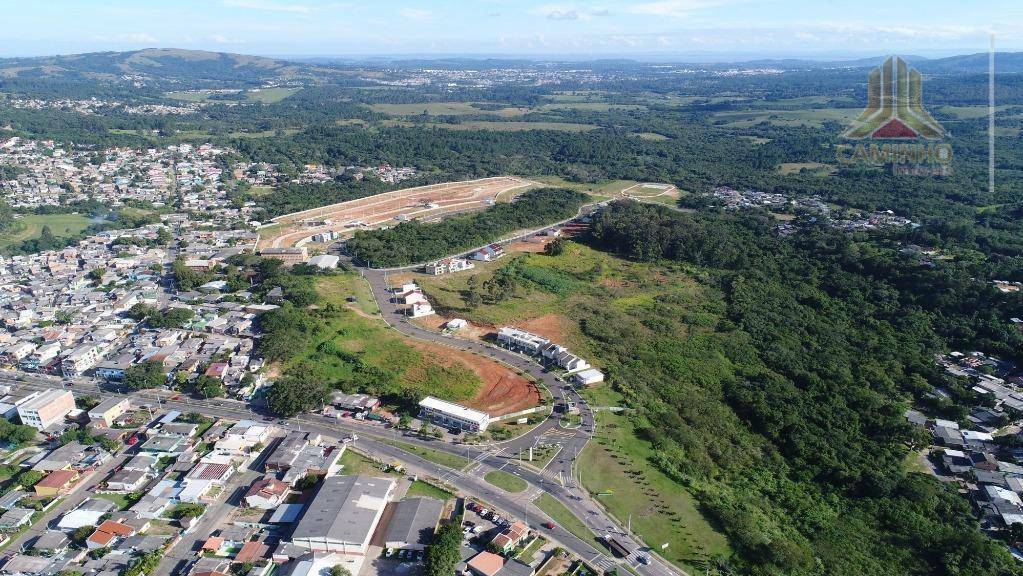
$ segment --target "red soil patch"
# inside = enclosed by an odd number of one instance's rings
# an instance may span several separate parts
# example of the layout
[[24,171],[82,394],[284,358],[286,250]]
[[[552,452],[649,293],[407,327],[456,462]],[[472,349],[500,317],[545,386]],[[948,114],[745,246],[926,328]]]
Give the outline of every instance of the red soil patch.
[[514,325],[519,328],[539,335],[559,343],[565,343],[568,330],[566,325],[567,321],[563,317],[553,314],[542,316],[525,321],[515,323]]
[[538,405],[542,399],[542,395],[533,383],[509,368],[491,359],[443,346],[419,342],[415,345],[448,361],[461,363],[475,372],[483,382],[483,386],[472,400],[464,402],[466,406],[486,412],[492,416],[497,416],[515,412]]
[[540,253],[544,252],[548,243],[553,241],[554,237],[534,237],[514,242],[506,247],[506,252],[533,253]]

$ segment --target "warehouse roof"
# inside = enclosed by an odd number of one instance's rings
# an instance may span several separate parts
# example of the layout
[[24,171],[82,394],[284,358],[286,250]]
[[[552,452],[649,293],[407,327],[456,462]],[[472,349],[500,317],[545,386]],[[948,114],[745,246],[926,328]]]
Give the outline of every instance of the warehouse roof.
[[389,543],[393,542],[425,545],[429,543],[434,533],[440,515],[445,504],[438,499],[418,497],[419,498],[406,498],[397,504],[389,524],[385,540]]
[[391,479],[359,475],[327,477],[323,480],[312,500],[307,506],[292,535],[292,540],[305,539],[329,539],[335,541],[361,544],[368,541],[377,518],[386,504],[387,497],[394,483]]
[[490,418],[489,414],[479,411],[454,403],[442,400],[433,396],[428,396],[421,401],[419,405],[423,408],[434,410],[459,418],[469,421],[480,422],[486,421]]

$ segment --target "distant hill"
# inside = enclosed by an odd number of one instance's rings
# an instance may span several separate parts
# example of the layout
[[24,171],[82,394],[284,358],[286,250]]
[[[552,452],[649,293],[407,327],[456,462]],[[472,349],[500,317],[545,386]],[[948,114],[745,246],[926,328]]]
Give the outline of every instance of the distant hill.
[[262,57],[215,52],[175,49],[145,49],[128,52],[104,52],[44,57],[0,59],[0,78],[55,78],[105,80],[114,80],[126,78],[174,83],[258,83],[270,80],[324,80],[341,73],[338,69]]
[[[714,69],[741,68],[745,69],[758,68],[772,68],[784,70],[849,68],[850,69],[875,67],[883,62],[887,55],[849,60],[833,60],[829,61],[798,59],[766,59],[736,63],[716,63],[707,67]],[[977,53],[973,54],[932,59],[913,55],[899,55],[924,74],[965,74],[986,73],[988,69],[988,53]],[[996,73],[1023,73],[1023,53],[1015,52],[995,53]]]

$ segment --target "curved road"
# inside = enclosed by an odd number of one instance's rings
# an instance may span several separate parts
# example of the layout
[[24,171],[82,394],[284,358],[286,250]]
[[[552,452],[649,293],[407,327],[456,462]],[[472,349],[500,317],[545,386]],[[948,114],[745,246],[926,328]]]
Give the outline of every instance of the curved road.
[[[452,337],[409,323],[391,294],[386,271],[362,270],[363,275],[370,284],[384,318],[391,327],[406,336],[484,355],[529,374],[551,392],[556,404],[573,401],[580,410],[581,426],[565,429],[554,414],[532,430],[517,438],[484,446],[460,445],[399,434],[396,429],[389,432],[380,425],[351,419],[337,420],[318,415],[306,415],[288,420],[275,420],[275,425],[285,429],[316,431],[328,436],[355,433],[360,437],[355,446],[382,459],[401,460],[411,472],[440,479],[458,489],[488,502],[537,528],[550,519],[532,502],[544,492],[553,496],[597,535],[611,534],[634,550],[629,557],[619,560],[610,557],[590,541],[580,539],[557,524],[554,530],[538,529],[596,567],[607,570],[624,561],[641,576],[689,576],[645,548],[644,544],[615,522],[576,480],[574,467],[575,461],[592,435],[595,424],[592,410],[578,393],[531,358],[493,345]],[[185,397],[169,400],[175,394],[164,391],[149,391],[124,394],[102,389],[95,380],[84,378],[65,379],[11,371],[0,371],[0,380],[28,388],[52,388],[69,386],[77,392],[102,396],[129,396],[136,400],[148,401],[164,407],[225,418],[274,420],[255,407],[236,400],[222,399],[199,401]],[[471,462],[464,470],[454,470],[431,462],[387,443],[399,441],[468,458]],[[541,442],[557,443],[562,447],[543,470],[521,463],[517,457],[520,452]],[[508,493],[486,482],[482,477],[491,469],[511,472],[527,482],[528,488],[520,494]],[[638,559],[646,555],[652,563],[644,565]]]

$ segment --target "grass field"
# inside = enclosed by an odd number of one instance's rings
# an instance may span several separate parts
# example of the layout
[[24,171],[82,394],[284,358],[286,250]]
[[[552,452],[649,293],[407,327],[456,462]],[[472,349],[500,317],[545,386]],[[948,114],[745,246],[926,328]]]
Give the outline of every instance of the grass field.
[[453,496],[451,493],[421,480],[417,480],[412,482],[407,492],[407,497],[425,497],[434,498],[445,502]]
[[598,540],[593,532],[587,528],[580,519],[579,519],[558,500],[544,492],[535,502],[536,506],[552,518],[556,525],[560,526],[580,539],[593,545],[599,550],[605,550],[604,545]]
[[523,492],[528,487],[528,483],[518,476],[502,470],[494,470],[489,472],[484,476],[484,480],[489,483],[508,492],[515,493]]
[[[558,122],[497,121],[481,120],[472,120],[455,124],[449,123],[431,122],[415,125],[452,130],[489,130],[497,132],[508,132],[534,130],[549,130],[571,132],[583,132],[599,128],[593,124]],[[410,126],[414,124],[400,120],[383,121],[384,125]]]
[[847,109],[822,108],[818,109],[721,111],[714,114],[714,118],[725,127],[734,128],[748,128],[764,122],[778,126],[797,126],[820,127],[825,121],[834,121],[844,124],[850,122],[859,114],[860,110],[851,108]]
[[343,454],[340,461],[343,466],[342,472],[346,475],[356,475],[363,474],[377,476],[396,476],[392,473],[384,472],[379,464],[371,459],[348,448]]
[[418,116],[425,112],[429,115],[438,116],[487,115],[495,115],[503,117],[513,117],[523,115],[531,110],[519,107],[507,107],[491,110],[479,108],[468,102],[430,102],[428,103],[396,104],[374,104],[369,107],[374,111],[396,117],[405,116]]
[[0,251],[29,239],[37,238],[41,235],[43,227],[48,226],[55,237],[64,238],[74,236],[80,233],[92,223],[86,216],[75,214],[29,214],[17,219],[16,228],[12,233],[0,235]]
[[[340,312],[328,316],[302,350],[284,364],[283,369],[299,364],[314,365],[326,382],[340,382],[351,381],[358,367],[346,357],[329,351],[333,347],[357,358],[359,364],[393,375],[395,383],[403,389],[417,390],[423,395],[429,394],[455,401],[473,399],[483,382],[469,367],[407,343],[399,334],[387,328],[382,319],[373,317],[378,311],[365,281],[354,273],[317,278],[315,287],[321,298],[323,306],[334,305]],[[355,310],[349,309],[346,300],[350,296],[356,297]]]
[[445,467],[460,470],[469,465],[469,460],[463,457],[438,450],[396,440],[381,439],[381,441],[410,453],[414,454],[426,460]]
[[640,139],[651,141],[664,141],[669,140],[669,137],[658,133],[650,132],[641,132],[636,134]]
[[597,436],[583,451],[578,461],[580,475],[584,486],[592,494],[604,491],[612,491],[613,495],[596,497],[619,522],[625,523],[631,517],[633,531],[650,547],[659,549],[664,542],[670,545],[660,552],[666,559],[686,568],[692,568],[695,563],[720,554],[728,555],[729,547],[725,536],[717,531],[702,515],[694,498],[676,483],[650,464],[656,452],[653,446],[639,437],[628,415],[618,415],[604,411],[597,413]]
[[278,102],[298,92],[299,88],[263,88],[265,89],[251,90],[246,93],[249,100],[256,101],[268,104]]
[[815,162],[802,162],[800,163],[783,163],[779,165],[778,172],[782,175],[798,174],[804,169],[809,171],[827,174],[832,174],[838,170],[832,165]]
[[[264,89],[254,89],[246,91],[244,100],[239,101],[259,102],[268,104],[278,102],[292,95],[300,90],[299,88],[266,88]],[[168,98],[190,102],[218,102],[218,100],[210,98],[212,91],[206,90],[197,90],[195,91],[176,91],[166,92],[165,95]]]

